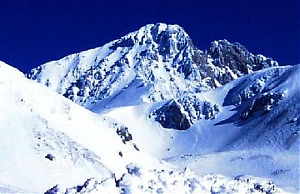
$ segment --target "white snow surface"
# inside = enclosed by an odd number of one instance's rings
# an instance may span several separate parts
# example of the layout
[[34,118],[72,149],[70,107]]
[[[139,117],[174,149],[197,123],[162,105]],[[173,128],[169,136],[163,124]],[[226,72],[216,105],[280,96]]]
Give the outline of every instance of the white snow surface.
[[117,188],[115,182],[112,178],[108,179],[103,182],[99,182],[98,180],[93,178],[86,181],[83,185],[79,185],[65,190],[58,187],[55,187],[48,191],[48,194],[52,192],[69,194],[74,193],[205,193],[203,194],[210,193],[281,193],[285,192],[277,188],[271,181],[260,178],[260,179],[249,176],[239,176],[232,179],[219,175],[208,174],[200,177],[196,175],[188,169],[184,169],[181,171],[171,171],[163,170],[159,171],[155,170],[146,171],[134,165],[128,165],[128,172],[123,175],[117,182]]
[[[203,99],[220,105],[220,112],[214,120],[199,120],[190,128],[183,131],[164,128],[148,115],[154,110],[164,105],[166,101],[147,103],[135,106],[124,106],[115,102],[114,108],[99,110],[100,114],[93,113],[75,104],[43,86],[26,79],[21,72],[1,62],[0,67],[0,75],[1,99],[0,108],[2,113],[0,123],[2,140],[0,145],[2,152],[0,160],[1,164],[0,192],[43,192],[58,184],[56,193],[97,193],[102,192],[155,193],[208,193],[212,192],[227,193],[257,193],[261,192],[282,193],[294,193],[299,191],[299,140],[298,135],[299,127],[298,118],[299,66],[270,68],[239,79],[215,90],[209,92],[196,94]],[[257,117],[241,125],[231,121],[223,122],[236,113],[235,105],[223,105],[230,93],[245,91],[251,84],[261,82],[267,92],[284,91],[285,97],[268,115]],[[132,135],[132,139],[124,144],[115,131],[121,126],[127,126],[128,132]],[[288,111],[281,122],[269,124],[269,120],[278,119],[280,114]],[[249,131],[256,130],[252,128],[256,125],[260,135],[255,135],[255,141]],[[44,157],[48,154],[55,156],[52,161]],[[292,135],[285,137],[291,129]],[[124,99],[130,101],[131,97]]]
[[135,139],[138,146],[156,157],[163,159],[182,168],[188,167],[201,176],[210,173],[221,174],[232,178],[241,175],[251,175],[271,179],[287,192],[295,193],[299,192],[299,115],[300,102],[299,91],[299,65],[296,66],[271,68],[246,76],[215,90],[208,92],[199,94],[202,98],[220,105],[224,104],[228,97],[232,98],[230,91],[236,95],[241,92],[251,96],[250,87],[258,83],[261,83],[261,90],[270,93],[282,92],[285,96],[281,102],[271,110],[268,114],[259,116],[255,115],[247,121],[236,122],[239,120],[235,115],[237,112],[235,105],[221,106],[221,112],[216,119],[210,120],[199,120],[191,127],[185,131],[164,128],[156,122],[148,118],[148,116],[152,110],[160,106],[163,102],[117,108],[108,111],[105,115],[125,124],[129,129]]
[[[26,79],[22,73],[15,69],[1,62],[0,67],[0,78],[1,98],[0,107],[1,113],[0,122],[1,136],[0,183],[6,185],[13,187],[20,188],[28,192],[41,192],[58,183],[65,187],[77,184],[91,177],[96,177],[101,180],[111,176],[113,174],[121,174],[126,171],[125,165],[132,162],[138,163],[147,168],[160,165],[163,169],[164,165],[156,159],[134,149],[132,145],[127,145],[123,144],[121,139],[116,133],[116,124],[106,118],[97,115],[81,107],[48,89],[43,86]],[[46,158],[44,158],[49,154],[55,157],[52,161]],[[123,152],[123,157],[119,157],[119,152]]]

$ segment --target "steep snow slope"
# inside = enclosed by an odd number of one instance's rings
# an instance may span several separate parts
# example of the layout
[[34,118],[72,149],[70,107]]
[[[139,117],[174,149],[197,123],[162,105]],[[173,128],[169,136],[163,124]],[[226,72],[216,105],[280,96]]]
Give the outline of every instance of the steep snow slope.
[[17,188],[29,192],[40,192],[44,191],[58,183],[65,187],[79,184],[88,178],[95,177],[100,180],[112,177],[114,173],[117,176],[127,171],[125,167],[128,163],[136,162],[146,168],[160,165],[165,166],[146,154],[138,152],[131,143],[124,144],[122,141],[122,134],[117,135],[117,131],[123,128],[123,126],[90,112],[50,90],[43,86],[26,79],[22,73],[15,69],[1,62],[0,65],[0,83],[1,95],[0,108],[1,112],[0,123],[0,135],[1,139],[0,146],[1,151],[0,164],[0,181],[3,192],[18,190],[12,188]]
[[[232,44],[225,40],[214,41],[209,49],[205,51],[201,51],[194,46],[191,39],[183,29],[177,25],[150,24],[117,40],[111,42],[101,47],[70,55],[60,60],[47,63],[32,70],[28,77],[46,85],[66,97],[79,104],[92,110],[96,110],[108,104],[111,107],[117,103],[119,105],[136,105],[142,102],[154,102],[179,97],[186,92],[191,93],[209,90],[227,83],[241,76],[267,67],[276,66],[278,63],[261,55],[256,56],[248,52],[248,50],[241,45],[237,43]],[[132,104],[122,99],[127,96],[132,92],[135,92],[135,101],[130,101]]]

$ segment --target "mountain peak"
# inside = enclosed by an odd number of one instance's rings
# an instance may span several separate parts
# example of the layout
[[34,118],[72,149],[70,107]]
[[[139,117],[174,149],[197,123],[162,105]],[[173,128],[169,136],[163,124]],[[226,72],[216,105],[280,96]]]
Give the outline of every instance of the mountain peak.
[[142,27],[137,31],[128,34],[137,33],[135,32],[140,32],[145,33],[143,32],[149,31],[153,33],[151,34],[155,34],[157,35],[165,32],[175,34],[181,32],[185,33],[186,35],[187,36],[188,36],[185,31],[182,27],[176,24],[175,24],[158,23],[154,24],[148,24]]
[[156,24],[149,24],[145,26],[134,32],[128,34],[117,40],[113,41],[113,44],[109,48],[113,50],[119,47],[140,47],[152,45],[158,45],[158,50],[159,54],[164,55],[171,55],[175,54],[183,48],[191,38],[188,35],[183,29],[183,28],[178,25],[169,25],[162,23],[158,23]]
[[[269,58],[253,55],[244,47],[238,43],[230,43],[226,40],[214,41],[208,50],[202,51],[196,48],[193,44],[191,39],[184,29],[177,25],[170,25],[160,23],[147,25],[134,32],[128,34],[101,47],[71,55],[57,61],[50,62],[32,70],[28,77],[44,84],[62,94],[66,97],[85,107],[94,107],[95,104],[102,105],[113,99],[126,91],[130,91],[138,87],[140,92],[136,97],[135,103],[152,102],[170,99],[179,97],[182,93],[195,93],[216,88],[244,75],[267,67],[276,66],[278,63]],[[132,102],[122,105],[132,105]]]

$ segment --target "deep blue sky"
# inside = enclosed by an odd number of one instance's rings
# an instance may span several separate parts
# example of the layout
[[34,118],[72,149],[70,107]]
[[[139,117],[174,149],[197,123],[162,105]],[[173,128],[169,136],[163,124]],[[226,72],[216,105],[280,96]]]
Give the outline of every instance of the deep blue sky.
[[299,63],[300,51],[299,47],[300,41],[300,10],[299,0],[192,0],[155,0],[149,1],[133,0],[129,1],[123,0],[68,0],[0,0],[0,59],[18,68],[23,72],[27,72],[32,68],[49,61],[59,59],[69,54],[100,46],[110,41],[118,38],[147,24],[162,22],[170,24],[178,24],[184,28],[191,37],[198,48],[205,49],[209,47],[211,40],[226,39],[232,42],[240,42],[251,52],[255,54],[263,54],[277,60],[282,64],[292,64]]

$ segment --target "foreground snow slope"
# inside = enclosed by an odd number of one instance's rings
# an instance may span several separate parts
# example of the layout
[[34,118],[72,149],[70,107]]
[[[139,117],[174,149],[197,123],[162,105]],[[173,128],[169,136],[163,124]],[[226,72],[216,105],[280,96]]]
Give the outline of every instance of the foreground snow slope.
[[[9,188],[20,188],[25,191],[30,192],[40,192],[44,191],[58,183],[66,187],[78,184],[91,177],[96,177],[100,180],[111,177],[113,173],[117,175],[127,171],[125,167],[128,163],[137,162],[145,167],[156,166],[160,163],[146,154],[140,153],[136,150],[132,144],[124,144],[120,136],[117,135],[116,130],[121,126],[86,110],[43,86],[26,79],[22,73],[15,69],[1,62],[0,65],[0,87],[1,91],[0,96],[1,99],[0,104],[1,115],[0,120],[0,134],[1,138],[0,147],[1,151],[0,164],[0,184],[9,191]],[[122,157],[118,154],[122,152]]]
[[233,193],[237,194],[242,193],[264,193],[268,194],[283,193],[283,191],[277,188],[272,182],[265,179],[248,176],[238,176],[232,179],[219,175],[211,175],[211,174],[200,177],[196,175],[187,169],[181,171],[157,170],[152,170],[148,171],[140,168],[138,166],[128,165],[128,171],[117,181],[117,185],[113,179],[108,179],[103,182],[100,182],[96,179],[88,179],[84,184],[65,189],[56,186],[48,190],[45,194],[52,194],[61,193],[65,194],[102,193],[194,193],[196,194],[201,193],[205,194],[218,193]]

